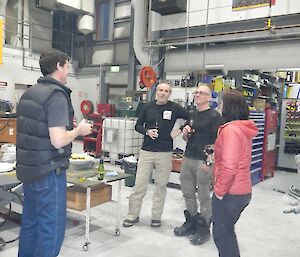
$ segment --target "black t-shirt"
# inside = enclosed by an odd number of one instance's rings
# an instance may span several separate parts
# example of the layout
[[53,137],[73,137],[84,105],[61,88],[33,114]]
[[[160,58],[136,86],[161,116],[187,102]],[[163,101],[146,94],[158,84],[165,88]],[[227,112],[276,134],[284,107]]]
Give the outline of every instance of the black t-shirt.
[[200,112],[196,110],[191,114],[194,121],[193,127],[195,132],[191,136],[188,140],[185,153],[185,156],[192,159],[201,160],[206,160],[206,156],[204,152],[204,146],[210,144],[214,144],[217,134],[219,126],[223,123],[222,117],[216,110],[212,109],[208,109]]
[[[165,152],[172,151],[173,147],[173,140],[170,134],[172,130],[177,119],[183,119],[188,120],[189,116],[189,112],[179,105],[170,101],[163,105],[157,105],[155,101],[153,101],[146,104],[143,108],[140,114],[137,122],[135,127],[136,131],[140,133],[145,135],[144,140],[142,147],[143,150],[154,152]],[[154,140],[145,134],[148,129],[154,128],[158,125],[158,130],[159,136]]]
[[55,92],[48,101],[45,108],[47,113],[47,117],[48,127],[67,127],[69,124],[69,108],[68,101],[65,95],[61,92]]

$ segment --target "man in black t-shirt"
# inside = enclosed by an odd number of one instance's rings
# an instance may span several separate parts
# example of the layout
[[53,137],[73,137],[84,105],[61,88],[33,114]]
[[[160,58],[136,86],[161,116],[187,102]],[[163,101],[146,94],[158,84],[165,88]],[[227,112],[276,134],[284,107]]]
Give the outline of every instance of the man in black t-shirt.
[[136,131],[144,135],[144,140],[140,154],[137,168],[137,172],[134,190],[129,199],[129,209],[127,217],[123,223],[123,227],[129,227],[138,222],[143,199],[146,193],[150,177],[154,168],[155,168],[154,175],[155,191],[153,199],[151,226],[154,227],[161,227],[161,220],[167,189],[167,185],[171,171],[172,161],[173,140],[170,134],[177,119],[183,119],[188,120],[189,114],[184,108],[179,105],[168,100],[171,93],[171,86],[167,81],[163,81],[158,86],[156,90],[156,96],[157,100],[146,104],[140,114],[135,127]]
[[[216,138],[218,129],[222,122],[222,116],[215,110],[210,108],[209,103],[211,99],[211,89],[205,84],[200,84],[195,92],[195,98],[196,108],[192,114],[188,125],[183,128],[183,136],[187,144],[180,174],[181,187],[185,201],[186,209],[184,212],[186,218],[186,222],[180,227],[176,227],[174,231],[176,236],[190,236],[190,242],[195,245],[202,244],[210,238],[210,233],[211,207],[210,190],[209,190],[211,183],[211,167],[207,165],[206,159],[207,159],[204,149],[205,145],[213,145]],[[200,204],[200,215],[198,212],[198,208],[197,197]]]

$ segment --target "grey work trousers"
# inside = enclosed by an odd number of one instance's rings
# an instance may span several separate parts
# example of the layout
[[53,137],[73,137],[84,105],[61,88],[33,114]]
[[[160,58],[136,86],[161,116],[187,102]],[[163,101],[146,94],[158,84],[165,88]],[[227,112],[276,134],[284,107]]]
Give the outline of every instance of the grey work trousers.
[[127,219],[132,220],[136,219],[139,216],[143,200],[146,193],[152,171],[154,176],[155,190],[153,197],[152,212],[152,220],[161,220],[161,218],[164,206],[167,190],[167,185],[168,183],[172,165],[172,152],[152,152],[141,150],[138,163],[134,191],[129,198],[129,208],[128,212]]
[[211,216],[212,214],[210,193],[209,189],[211,184],[211,176],[212,170],[210,167],[209,171],[203,169],[204,165],[205,165],[202,160],[194,160],[184,156],[183,163],[181,168],[180,175],[181,189],[185,200],[186,208],[192,216],[198,214],[198,207],[197,198],[196,194],[198,194],[198,198],[200,205],[200,211],[201,215],[205,218],[207,222],[210,222]]

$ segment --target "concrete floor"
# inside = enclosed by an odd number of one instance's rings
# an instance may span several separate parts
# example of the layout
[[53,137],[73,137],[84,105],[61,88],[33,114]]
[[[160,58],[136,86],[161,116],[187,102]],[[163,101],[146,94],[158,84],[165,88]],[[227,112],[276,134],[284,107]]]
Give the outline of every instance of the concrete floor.
[[[68,223],[65,240],[59,256],[64,257],[96,256],[107,257],[151,257],[155,256],[170,257],[192,257],[196,256],[215,257],[219,255],[212,239],[200,246],[194,246],[190,244],[187,238],[179,238],[174,236],[173,231],[174,227],[181,224],[183,220],[184,201],[180,190],[168,187],[168,191],[161,228],[150,228],[150,217],[154,185],[150,183],[147,194],[145,197],[139,223],[130,228],[121,228],[121,233],[119,237],[114,236],[115,221],[113,216],[116,212],[116,205],[108,202],[92,209],[92,221],[90,236],[91,244],[87,253],[81,250],[85,240],[84,235],[84,220],[80,221],[79,224],[73,222],[72,219],[81,219],[77,214],[69,213]],[[300,241],[299,237],[300,221],[300,214],[283,214],[282,211],[290,207],[282,194],[272,191],[274,187],[286,191],[291,184],[300,188],[300,174],[277,171],[274,178],[269,178],[253,187],[253,198],[251,204],[245,210],[236,226],[236,230],[242,257],[300,257]],[[123,186],[122,191],[121,218],[124,219],[127,213],[128,201],[132,188]],[[18,233],[18,228],[11,224],[0,229],[0,236],[10,238]],[[1,257],[17,256],[17,243],[13,243],[6,246],[4,250],[0,253]],[[116,199],[117,189],[116,185],[113,189],[113,198]]]

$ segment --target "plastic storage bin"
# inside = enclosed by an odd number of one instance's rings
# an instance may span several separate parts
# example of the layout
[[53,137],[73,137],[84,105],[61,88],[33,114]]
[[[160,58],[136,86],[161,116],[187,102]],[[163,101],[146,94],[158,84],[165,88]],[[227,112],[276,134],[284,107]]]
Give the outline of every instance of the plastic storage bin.
[[135,181],[137,169],[137,163],[131,163],[124,161],[123,164],[123,169],[124,169],[126,174],[128,174],[133,175],[127,178],[125,178],[125,186],[132,187],[135,185]]

